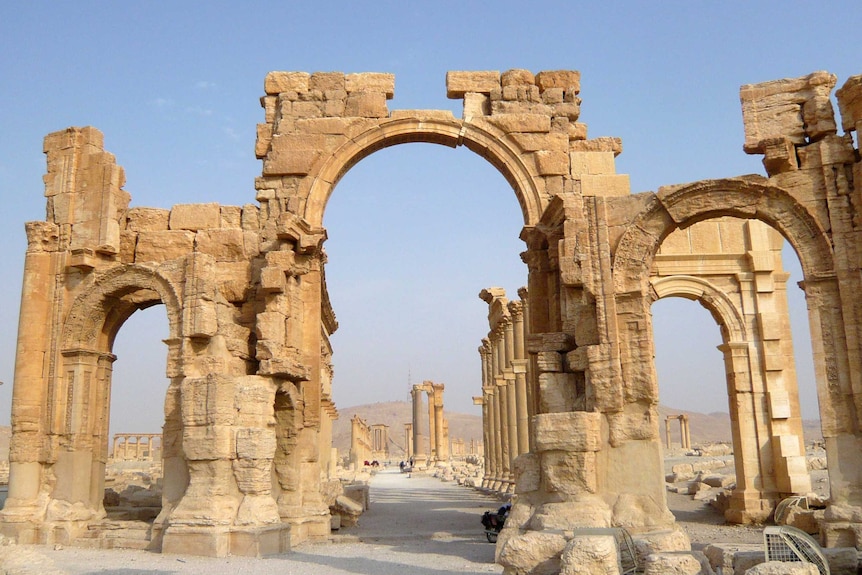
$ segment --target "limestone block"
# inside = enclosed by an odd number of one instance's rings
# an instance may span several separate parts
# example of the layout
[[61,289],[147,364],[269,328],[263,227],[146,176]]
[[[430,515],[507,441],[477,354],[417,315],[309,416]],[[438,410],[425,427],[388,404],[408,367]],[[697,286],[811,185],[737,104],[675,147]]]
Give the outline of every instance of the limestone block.
[[571,172],[573,176],[584,175],[604,175],[615,174],[615,165],[613,152],[607,151],[597,151],[593,152],[585,151],[570,152]]
[[561,575],[619,575],[619,568],[616,541],[612,535],[604,536],[578,536],[569,541],[561,555]]
[[[768,392],[770,416],[774,419],[787,419],[791,417],[791,408],[789,395],[786,390],[773,390]],[[791,455],[799,455],[799,448],[796,447]],[[787,441],[791,441],[790,436]],[[796,443],[798,444],[798,439]]]
[[356,525],[363,511],[363,505],[344,495],[340,495],[336,497],[335,503],[331,508],[332,512],[336,513],[341,516],[341,524],[344,528]]
[[613,525],[621,527],[642,530],[644,527],[662,529],[674,524],[674,517],[667,508],[649,496],[630,493],[623,493],[617,499],[613,507]]
[[258,428],[241,428],[236,431],[236,454],[238,458],[253,459],[264,459],[273,457],[276,449],[276,438],[274,429],[270,428],[266,429]]
[[126,212],[126,229],[137,232],[146,231],[163,231],[168,229],[168,225],[170,214],[170,210],[166,209],[148,208],[140,208],[136,207],[131,209]]
[[772,561],[761,563],[744,571],[744,575],[817,575],[820,573],[816,565],[810,563]]
[[511,69],[502,73],[500,77],[501,87],[513,86],[530,86],[535,85],[535,77],[529,70],[521,69]]
[[710,487],[717,488],[726,488],[736,483],[735,477],[731,475],[717,474],[711,474],[713,475],[708,475],[703,478],[702,482]]
[[556,104],[562,103],[564,100],[565,90],[562,88],[549,88],[542,91],[541,95],[543,103],[551,105]]
[[522,151],[529,152],[533,152],[542,150],[564,152],[568,149],[568,139],[566,135],[562,133],[550,132],[552,133],[519,133],[511,134],[511,138]]
[[137,233],[125,230],[120,233],[120,238],[119,261],[122,263],[127,264],[134,263],[136,245],[137,243]]
[[265,158],[271,147],[271,142],[273,134],[273,125],[268,123],[264,124],[256,124],[255,154],[256,158],[260,159]]
[[283,345],[287,336],[286,327],[286,317],[281,312],[262,312],[257,315],[256,331],[258,340],[269,340]]
[[312,118],[298,119],[296,122],[296,129],[304,134],[345,135],[351,135],[360,132],[370,124],[371,120],[363,118],[358,118],[326,117],[324,118]]
[[560,71],[542,71],[535,75],[535,81],[539,88],[543,91],[553,88],[560,88],[575,93],[580,92],[580,72],[576,71],[558,70]]
[[583,196],[608,197],[614,197],[627,196],[631,193],[629,176],[625,174],[614,175],[614,174],[595,175],[591,174],[582,174],[579,176],[581,183],[581,188]]
[[207,338],[216,335],[218,328],[217,313],[214,303],[210,300],[199,298],[186,303],[183,309],[183,333],[189,337],[202,338]]
[[230,426],[220,425],[212,425],[203,427],[186,426],[183,430],[183,450],[188,460],[227,460],[235,454],[234,432]]
[[687,551],[691,549],[691,543],[688,535],[682,528],[677,525],[673,529],[654,531],[633,536],[636,552],[639,557],[645,557],[650,554],[659,552],[678,551]]
[[564,117],[575,123],[579,119],[580,111],[580,99],[572,102],[565,102],[552,105],[550,115],[556,117]]
[[244,234],[240,228],[223,229],[214,229],[202,230],[197,233],[195,237],[195,251],[212,256],[217,261],[234,261],[245,260]]
[[[241,261],[223,262],[219,262],[217,266],[217,276],[219,279],[219,293],[223,296],[226,301],[234,303],[242,303],[247,300],[252,289],[251,275],[252,263],[246,260]],[[220,329],[224,329],[224,323],[220,321]]]
[[560,573],[560,555],[568,543],[562,535],[529,531],[521,535],[510,537],[499,552],[498,562],[513,573],[521,573],[533,575],[555,575]]
[[264,93],[273,95],[285,92],[304,92],[308,91],[310,74],[303,72],[296,72],[274,71],[266,75],[264,83]]
[[596,493],[598,486],[596,456],[595,452],[545,451],[540,454],[542,481],[543,488],[547,491],[553,493],[576,494],[585,492]]
[[272,485],[272,459],[237,459],[232,461],[233,474],[236,481],[238,489],[244,494],[261,495],[267,495],[271,493]]
[[163,262],[185,257],[193,252],[195,233],[178,229],[173,231],[161,231],[139,232],[135,249],[135,263],[150,262]]
[[501,87],[501,77],[499,72],[495,71],[448,71],[446,77],[447,98],[454,99],[462,98],[466,93],[470,92],[488,94],[493,90]]
[[575,395],[574,374],[564,373],[541,373],[539,376],[539,396],[540,412],[545,413],[568,412],[573,411],[575,402]]
[[287,152],[278,151],[274,150],[269,153],[264,161],[263,171],[263,175],[268,176],[304,175],[308,174],[320,154],[317,150],[306,149]]
[[235,422],[236,412],[234,405],[235,387],[235,378],[214,374],[210,374],[204,377],[195,378],[189,377],[185,378],[181,384],[182,418],[184,426],[231,425]]
[[254,204],[246,204],[242,207],[241,224],[242,229],[246,231],[257,232],[260,228],[260,207]]
[[385,94],[387,99],[392,99],[394,96],[395,78],[394,74],[388,73],[354,73],[345,75],[345,86],[347,93],[358,92],[379,92]]
[[601,446],[601,424],[602,414],[598,412],[573,411],[560,413],[545,413],[534,416],[534,422],[536,450],[540,452],[556,450],[582,452],[591,452],[598,451]]
[[712,568],[718,572],[727,574],[731,574],[735,573],[734,566],[734,558],[736,554],[742,551],[751,552],[760,552],[761,562],[763,558],[762,543],[756,544],[726,543],[713,543],[706,546],[703,551],[709,561]]
[[612,517],[611,510],[600,496],[587,493],[579,493],[563,502],[543,504],[530,519],[530,528],[537,531],[552,530],[568,530],[574,528],[606,528],[611,526]]
[[169,226],[170,230],[190,230],[195,231],[205,229],[218,228],[221,226],[220,207],[218,203],[205,203],[203,204],[180,204],[174,205],[170,211]]
[[333,90],[345,90],[345,74],[338,72],[316,72],[311,75],[309,82],[309,90],[318,90],[322,92]]
[[261,421],[267,424],[271,422],[274,415],[274,407],[276,387],[271,378],[251,375],[236,378],[236,391],[234,399],[234,406],[238,416],[237,423],[241,425],[248,421]]
[[702,566],[700,561],[689,552],[663,552],[649,555],[644,560],[643,570],[644,575],[700,575]]
[[514,461],[515,489],[515,493],[526,493],[536,491],[540,488],[541,476],[539,455],[532,453],[526,453],[518,456]]
[[762,153],[766,142],[779,138],[786,138],[796,144],[804,144],[808,136],[815,140],[836,131],[833,113],[829,95],[838,80],[835,76],[826,72],[816,72],[807,76],[793,79],[786,79],[744,86],[740,88],[745,134],[744,150],[748,153]]
[[491,112],[491,106],[489,97],[487,95],[479,93],[466,93],[464,96],[463,119],[469,119],[474,116],[488,116]]
[[506,133],[510,133],[519,132],[523,133],[546,132],[550,132],[551,121],[549,116],[539,114],[517,113],[501,113],[487,117],[487,121],[501,130]]
[[384,118],[388,116],[388,109],[386,103],[386,94],[379,92],[353,92],[348,95],[345,106],[344,115],[351,117],[378,118]]
[[559,151],[554,151],[540,150],[533,154],[536,164],[536,170],[538,174],[543,176],[552,175],[567,175],[569,172],[569,157],[565,152]]
[[258,494],[246,494],[241,501],[234,524],[237,525],[248,525],[277,524],[281,522],[276,501],[270,495]]
[[602,137],[586,140],[570,141],[570,151],[610,151],[614,153],[614,156],[618,156],[622,151],[622,143],[620,138],[608,137]]
[[862,121],[862,74],[848,78],[843,86],[834,93],[838,102],[840,114],[842,119],[842,127],[843,131],[847,132],[860,129],[857,124]]
[[555,351],[540,351],[537,355],[538,368],[540,372],[563,372],[563,356],[559,353]]
[[363,511],[369,509],[370,505],[370,490],[368,484],[360,484],[355,484],[344,485],[343,494],[361,505],[363,509]]

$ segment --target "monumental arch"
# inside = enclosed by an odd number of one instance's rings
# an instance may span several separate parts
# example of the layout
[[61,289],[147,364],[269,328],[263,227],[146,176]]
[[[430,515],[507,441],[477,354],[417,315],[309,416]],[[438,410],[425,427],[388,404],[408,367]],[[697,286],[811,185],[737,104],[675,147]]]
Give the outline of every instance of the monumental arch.
[[[649,309],[662,289],[652,274],[661,244],[673,232],[719,216],[762,221],[784,235],[800,256],[809,311],[832,498],[821,536],[827,545],[858,545],[862,526],[862,446],[859,415],[862,402],[860,242],[856,233],[861,161],[851,134],[862,124],[862,77],[851,78],[837,93],[844,135],[839,135],[829,95],[837,80],[827,73],[742,87],[745,151],[763,155],[767,177],[747,176],[663,187],[656,192],[631,194],[627,176],[615,174],[614,159],[622,148],[618,138],[587,139],[586,125],[579,123],[579,73],[514,71],[448,73],[447,95],[464,101],[462,119],[441,111],[389,111],[395,77],[385,74],[273,72],[266,77],[255,152],[263,162],[254,205],[180,205],[168,210],[130,209],[122,173],[94,128],[72,128],[46,137],[48,219],[27,224],[28,242],[13,400],[10,491],[0,528],[24,541],[71,542],[104,516],[100,493],[108,437],[104,428],[110,385],[113,335],[134,309],[164,303],[170,326],[164,439],[165,485],[163,508],[153,527],[154,549],[212,555],[269,553],[329,532],[328,512],[319,494],[335,411],[330,399],[332,363],[329,335],[338,327],[326,294],[323,212],[338,179],[364,157],[387,146],[418,141],[466,147],[496,166],[512,187],[523,214],[524,261],[527,265],[525,348],[533,408],[527,445],[509,470],[517,501],[496,549],[507,573],[528,572],[558,560],[564,548],[580,544],[574,528],[620,526],[644,538],[676,527],[666,504]],[[740,409],[757,409],[757,421],[774,432],[773,453],[792,465],[799,439],[784,440],[790,399],[780,361],[783,347],[764,342],[728,342],[729,377],[739,378]],[[740,519],[754,518],[791,484],[763,497],[758,485],[739,500]],[[755,355],[763,358],[765,377],[749,385],[736,367]],[[773,308],[754,314],[766,334],[777,334]],[[761,256],[751,253],[752,279],[761,282]],[[523,552],[541,542],[542,556]],[[659,535],[653,548],[671,546]]]

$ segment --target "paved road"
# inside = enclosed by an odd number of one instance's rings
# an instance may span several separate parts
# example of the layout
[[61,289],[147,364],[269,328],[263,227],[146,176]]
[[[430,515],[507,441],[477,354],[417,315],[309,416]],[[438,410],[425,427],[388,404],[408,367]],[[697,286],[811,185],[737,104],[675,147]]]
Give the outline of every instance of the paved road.
[[494,546],[486,541],[480,521],[483,511],[497,508],[499,502],[474,490],[426,476],[401,474],[397,469],[380,471],[371,481],[371,508],[361,517],[359,525],[342,531],[329,544],[303,544],[288,554],[262,559],[231,557],[219,559],[171,556],[135,551],[36,548],[54,560],[57,566],[71,575],[112,574],[121,575],[235,575],[260,575],[276,573],[295,575],[429,575],[502,573],[502,568],[493,563]]

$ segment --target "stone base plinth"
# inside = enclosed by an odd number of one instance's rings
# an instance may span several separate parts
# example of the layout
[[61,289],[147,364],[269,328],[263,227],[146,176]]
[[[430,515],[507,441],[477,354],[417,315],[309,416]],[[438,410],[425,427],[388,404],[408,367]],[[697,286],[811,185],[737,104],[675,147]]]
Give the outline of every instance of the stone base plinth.
[[197,526],[193,527],[181,526],[171,526],[166,529],[162,538],[161,551],[168,554],[225,557],[229,555],[258,557],[289,552],[291,544],[291,527],[285,523],[271,526],[249,527]]
[[752,497],[748,497],[745,493],[734,492],[730,498],[729,507],[724,514],[726,520],[730,523],[746,525],[751,524],[759,524],[765,522],[773,512],[777,502],[770,499],[761,498],[760,492],[754,492]]

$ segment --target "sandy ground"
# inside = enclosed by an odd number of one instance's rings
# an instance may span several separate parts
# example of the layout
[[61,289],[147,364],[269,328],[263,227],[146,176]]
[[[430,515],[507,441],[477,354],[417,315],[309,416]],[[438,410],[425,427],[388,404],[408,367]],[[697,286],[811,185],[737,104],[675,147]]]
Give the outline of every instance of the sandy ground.
[[[293,575],[343,575],[348,574],[387,575],[425,575],[502,573],[502,568],[493,563],[494,546],[486,541],[480,522],[481,512],[498,507],[498,500],[473,490],[427,476],[402,474],[395,470],[384,470],[374,476],[371,487],[371,506],[356,527],[344,529],[327,544],[304,544],[294,548],[292,553],[261,559],[235,557],[219,558],[183,557],[128,550],[94,550],[71,548],[31,547],[53,560],[58,567],[70,575],[112,574],[123,575],[163,575],[186,574],[202,575],[287,573]],[[668,493],[668,503],[680,525],[689,533],[694,549],[701,549],[707,544],[716,542],[739,543],[762,543],[762,531],[758,528],[725,525],[722,516],[708,505],[689,496]]]
[[305,544],[294,548],[292,553],[261,559],[233,557],[221,558],[180,557],[130,550],[92,550],[72,548],[54,549],[36,547],[70,575],[110,574],[125,575],[167,575],[180,574],[211,575],[234,574],[251,575],[279,573],[294,575],[338,575],[355,574],[382,575],[441,575],[453,573],[477,574],[502,573],[502,567],[494,564],[494,546],[486,541],[480,521],[482,512],[500,506],[497,500],[471,489],[423,476],[402,474],[396,469],[379,472],[372,480],[370,507],[356,527],[341,530],[332,544]]

